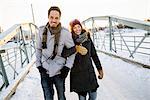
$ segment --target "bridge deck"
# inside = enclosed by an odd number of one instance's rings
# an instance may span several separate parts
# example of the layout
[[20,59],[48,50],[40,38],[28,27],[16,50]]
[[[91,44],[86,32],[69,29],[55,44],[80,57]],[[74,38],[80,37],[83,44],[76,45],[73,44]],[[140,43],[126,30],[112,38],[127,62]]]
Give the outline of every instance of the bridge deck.
[[[150,70],[145,68],[144,68],[131,64],[128,63],[116,58],[113,58],[104,54],[101,54],[100,52],[99,57],[101,60],[104,70],[104,79],[102,80],[98,80],[98,82],[100,86],[98,89],[97,100],[149,100],[150,98],[150,94],[149,96],[150,90]],[[37,69],[34,67],[32,67],[29,74],[27,76],[23,82],[21,82],[17,89],[16,93],[15,93],[11,99],[12,100],[21,100],[19,99],[26,100],[44,100],[43,97],[42,89],[40,83],[40,76]],[[69,74],[66,80],[66,96],[67,100],[77,100],[77,95],[74,93],[70,93],[69,88]],[[57,100],[57,99],[56,92],[55,93],[55,100]]]

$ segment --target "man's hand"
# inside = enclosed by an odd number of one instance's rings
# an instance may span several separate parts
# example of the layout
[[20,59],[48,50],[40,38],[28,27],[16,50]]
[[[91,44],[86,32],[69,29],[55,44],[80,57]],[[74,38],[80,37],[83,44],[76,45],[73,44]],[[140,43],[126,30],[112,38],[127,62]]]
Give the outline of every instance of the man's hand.
[[68,74],[70,69],[68,67],[64,66],[60,71],[61,72],[60,77],[62,78],[66,78]]
[[46,69],[41,66],[39,66],[37,67],[40,73],[46,73]]

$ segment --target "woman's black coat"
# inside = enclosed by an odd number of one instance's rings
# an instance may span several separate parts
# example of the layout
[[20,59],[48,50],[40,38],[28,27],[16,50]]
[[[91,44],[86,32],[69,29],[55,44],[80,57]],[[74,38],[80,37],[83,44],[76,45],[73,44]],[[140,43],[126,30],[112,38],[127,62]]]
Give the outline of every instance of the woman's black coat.
[[78,53],[76,55],[74,63],[70,73],[70,91],[73,91],[78,93],[79,92],[86,92],[94,90],[98,88],[99,86],[97,82],[96,76],[92,62],[92,58],[95,64],[97,69],[101,69],[101,64],[98,57],[93,43],[89,35],[87,41],[86,41],[81,45],[84,46],[88,51],[89,52],[85,55],[82,55]]

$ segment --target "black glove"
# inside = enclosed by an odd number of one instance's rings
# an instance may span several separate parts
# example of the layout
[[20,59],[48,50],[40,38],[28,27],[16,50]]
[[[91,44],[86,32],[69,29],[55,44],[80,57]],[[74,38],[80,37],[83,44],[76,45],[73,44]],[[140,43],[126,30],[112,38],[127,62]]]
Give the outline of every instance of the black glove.
[[40,73],[46,73],[46,69],[41,66],[39,66],[37,67]]
[[66,78],[70,69],[68,67],[64,66],[60,71],[61,72],[60,77],[62,78]]

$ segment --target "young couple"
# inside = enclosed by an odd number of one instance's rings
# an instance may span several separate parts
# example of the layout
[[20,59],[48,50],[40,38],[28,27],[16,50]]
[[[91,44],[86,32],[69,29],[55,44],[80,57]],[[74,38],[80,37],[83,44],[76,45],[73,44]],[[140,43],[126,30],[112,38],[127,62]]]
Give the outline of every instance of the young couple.
[[60,9],[56,6],[52,6],[48,11],[48,22],[45,26],[41,26],[39,29],[39,33],[37,34],[36,43],[36,65],[40,73],[41,77],[41,82],[43,90],[45,100],[54,100],[54,90],[53,85],[55,85],[57,92],[58,100],[66,100],[65,93],[65,78],[67,77],[69,70],[70,72],[70,90],[77,93],[79,98],[79,100],[86,100],[87,93],[89,96],[89,100],[96,100],[96,95],[97,95],[96,91],[99,86],[97,82],[97,80],[92,61],[93,60],[95,64],[99,74],[99,79],[103,79],[103,72],[101,64],[96,52],[94,45],[90,37],[90,33],[83,29],[81,23],[76,19],[71,22],[70,21],[71,33],[68,30],[61,26],[60,17],[61,17],[61,13]]

